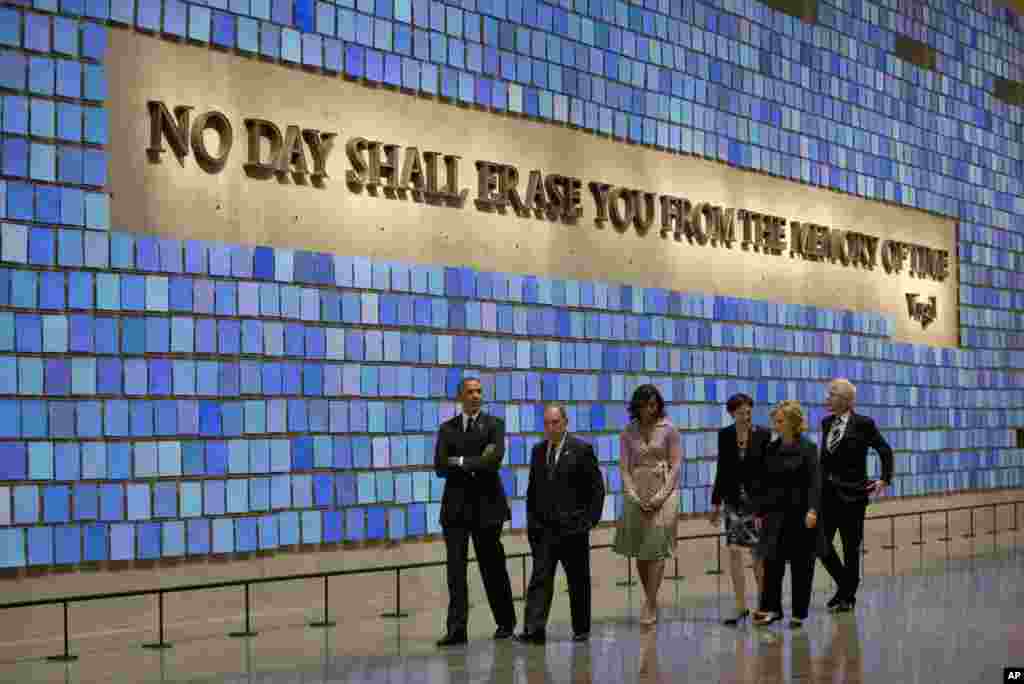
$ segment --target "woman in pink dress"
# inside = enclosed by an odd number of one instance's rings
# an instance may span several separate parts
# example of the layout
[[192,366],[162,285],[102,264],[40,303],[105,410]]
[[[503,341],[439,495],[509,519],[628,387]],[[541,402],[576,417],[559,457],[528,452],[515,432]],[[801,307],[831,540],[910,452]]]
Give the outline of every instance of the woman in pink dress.
[[683,454],[680,434],[666,416],[664,400],[656,387],[648,384],[637,387],[629,406],[631,422],[621,434],[620,468],[623,486],[623,514],[615,536],[614,548],[617,553],[636,560],[637,570],[647,598],[640,619],[641,624],[652,625],[657,621],[657,597],[664,573],[665,559],[672,557],[676,546],[677,522],[680,505],[679,485]]

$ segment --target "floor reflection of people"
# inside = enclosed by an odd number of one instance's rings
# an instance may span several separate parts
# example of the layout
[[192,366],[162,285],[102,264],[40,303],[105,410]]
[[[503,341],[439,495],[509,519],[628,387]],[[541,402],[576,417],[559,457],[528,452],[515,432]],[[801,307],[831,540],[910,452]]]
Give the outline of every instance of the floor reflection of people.
[[592,653],[590,646],[586,645],[572,648],[571,665],[571,677],[570,681],[574,684],[591,684],[593,680]]
[[734,639],[734,656],[733,661],[735,673],[731,679],[723,673],[722,681],[749,682],[757,682],[757,659],[752,651],[753,647],[751,637],[744,635],[737,635]]
[[[468,684],[481,678],[470,671],[471,659],[465,650],[447,651],[442,662],[444,667],[447,671],[447,684]],[[438,679],[445,680],[441,672],[432,671],[428,675],[430,682]],[[496,681],[494,677],[494,670],[491,669],[488,679],[492,682]],[[368,677],[362,675],[359,679],[353,678],[350,681],[362,681]],[[471,658],[480,657],[475,654]]]
[[[516,681],[517,659],[519,655],[515,649],[503,647],[496,647],[493,651],[493,658],[487,681],[490,684],[507,684],[505,683]],[[528,673],[532,668],[532,664],[525,668]],[[480,681],[479,677],[474,681]],[[426,681],[433,681],[429,679]]]
[[658,654],[658,633],[656,629],[648,629],[641,632],[639,638],[640,654],[638,674],[637,680],[639,684],[661,684],[669,682],[669,678],[661,673]]
[[789,649],[789,681],[820,681],[815,670],[816,663],[811,657],[811,649],[810,640],[805,630],[795,630],[790,634]]
[[831,670],[827,677],[833,681],[839,681],[853,683],[862,682],[864,678],[863,662],[858,625],[855,620],[843,619],[833,620],[829,641],[823,663]]
[[771,632],[763,632],[756,635],[755,660],[755,676],[746,681],[762,683],[785,682],[784,644],[786,640],[782,634]]
[[525,673],[525,684],[547,684],[558,681],[564,681],[564,678],[557,679],[552,675],[551,664],[548,660],[549,652],[545,649],[533,649],[526,651],[520,649],[517,655],[523,659],[518,660],[514,668],[507,671],[504,678],[499,678],[492,680],[492,684],[506,684],[510,682],[522,681],[519,677],[520,672]]

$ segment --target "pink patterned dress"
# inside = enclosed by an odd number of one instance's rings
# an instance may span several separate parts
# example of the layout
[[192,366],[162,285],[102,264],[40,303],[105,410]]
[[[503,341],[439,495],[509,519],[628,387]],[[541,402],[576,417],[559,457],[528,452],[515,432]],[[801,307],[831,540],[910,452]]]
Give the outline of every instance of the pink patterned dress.
[[[643,560],[658,560],[672,557],[676,546],[677,523],[680,506],[679,482],[683,456],[680,434],[667,418],[662,418],[655,426],[648,442],[642,435],[637,422],[632,422],[620,435],[620,466],[624,489],[622,518],[616,531],[614,549],[618,554]],[[641,501],[649,501],[660,492],[670,491],[659,509],[651,512],[644,511],[636,500],[628,493],[631,488]]]

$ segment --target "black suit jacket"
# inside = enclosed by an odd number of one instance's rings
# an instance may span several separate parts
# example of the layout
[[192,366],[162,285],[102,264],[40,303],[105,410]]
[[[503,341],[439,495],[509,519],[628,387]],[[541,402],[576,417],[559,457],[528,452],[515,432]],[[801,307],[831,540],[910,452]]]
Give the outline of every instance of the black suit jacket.
[[736,439],[736,424],[718,430],[718,462],[712,496],[712,505],[718,505],[723,502],[735,506],[739,503],[740,485],[750,494],[757,481],[757,472],[760,467],[765,448],[771,439],[771,432],[762,426],[753,425],[751,429],[744,461],[740,462]]
[[819,511],[822,485],[820,467],[816,444],[802,436],[797,444],[786,447],[780,439],[768,442],[764,448],[761,467],[757,475],[758,480],[751,498],[754,510],[759,514],[796,512],[802,515],[809,510]]
[[849,503],[866,503],[868,499],[867,454],[869,447],[875,449],[881,459],[882,479],[890,483],[893,475],[893,451],[879,431],[873,419],[867,416],[851,413],[843,437],[833,453],[828,450],[828,438],[835,416],[828,416],[822,422],[822,436],[820,450],[820,458],[826,492],[833,493],[842,501]]
[[553,528],[564,534],[585,533],[600,522],[605,494],[604,482],[594,450],[591,444],[567,435],[562,452],[557,462],[553,476],[549,477],[547,462],[548,441],[543,441],[533,446],[527,496],[527,528]]
[[762,463],[752,497],[754,511],[764,517],[758,544],[758,556],[771,560],[793,558],[822,549],[821,525],[811,530],[805,527],[806,513],[810,510],[821,511],[821,474],[816,444],[802,436],[797,444],[785,447],[779,439],[770,442],[765,446]]
[[[499,474],[504,455],[505,427],[503,419],[481,412],[471,433],[463,433],[461,413],[440,425],[435,450],[435,473],[446,480],[440,514],[442,527],[478,527],[499,526],[512,517]],[[460,457],[464,459],[463,466],[450,466],[448,460]]]

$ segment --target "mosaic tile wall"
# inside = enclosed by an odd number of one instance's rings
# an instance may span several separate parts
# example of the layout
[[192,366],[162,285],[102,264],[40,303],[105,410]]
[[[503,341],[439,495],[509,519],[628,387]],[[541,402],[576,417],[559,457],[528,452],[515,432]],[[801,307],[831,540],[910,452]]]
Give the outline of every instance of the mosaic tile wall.
[[[469,0],[456,4],[418,0],[222,0],[205,4],[163,0],[5,0],[0,13],[0,567],[13,568],[247,552],[297,544],[408,538],[437,533],[441,483],[431,472],[434,427],[453,413],[456,384],[468,372],[482,377],[492,411],[508,422],[508,456],[502,479],[513,501],[513,528],[523,527],[528,447],[540,436],[542,401],[569,401],[572,427],[596,444],[610,493],[603,518],[613,520],[621,504],[616,433],[625,424],[625,400],[639,382],[658,383],[685,438],[682,513],[705,512],[714,471],[714,432],[724,421],[723,401],[736,390],[755,395],[761,422],[771,401],[796,396],[820,419],[826,379],[845,374],[859,383],[861,409],[877,419],[897,451],[894,496],[1021,486],[1024,461],[1012,428],[1024,424],[1021,370],[1024,230],[1020,109],[993,98],[994,78],[1022,79],[1024,20],[990,2],[819,2],[816,24],[805,23],[750,0],[716,2]],[[109,226],[105,51],[109,31],[134,30],[323,70],[324,78],[359,79],[467,103],[576,127],[677,153],[698,155],[871,199],[929,210],[959,219],[961,350],[892,343],[893,321],[880,316],[599,283],[407,265],[262,247],[174,241],[138,234],[139,226]],[[902,34],[937,50],[934,72],[895,58],[892,46]]]

